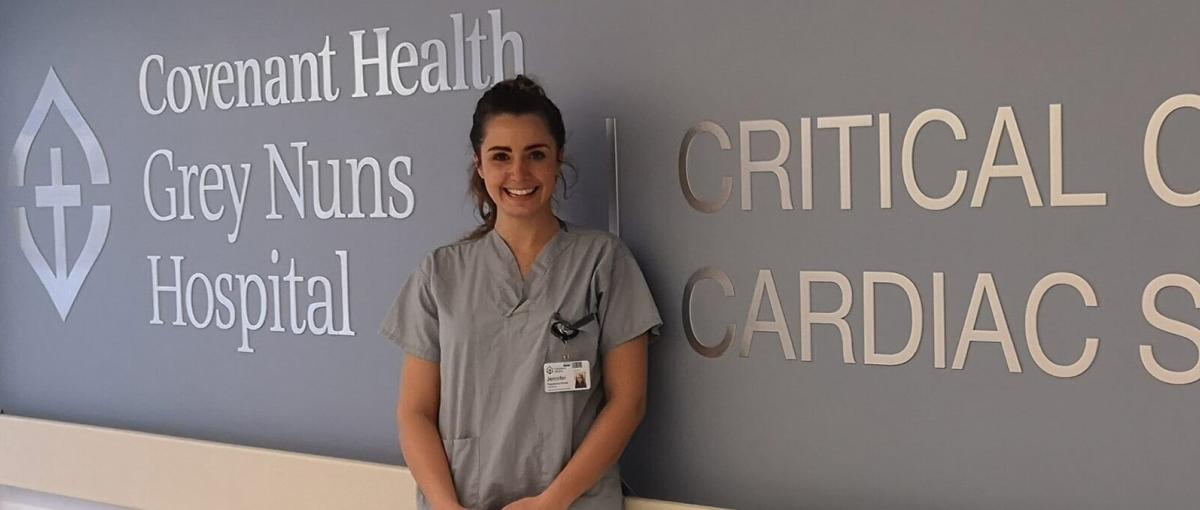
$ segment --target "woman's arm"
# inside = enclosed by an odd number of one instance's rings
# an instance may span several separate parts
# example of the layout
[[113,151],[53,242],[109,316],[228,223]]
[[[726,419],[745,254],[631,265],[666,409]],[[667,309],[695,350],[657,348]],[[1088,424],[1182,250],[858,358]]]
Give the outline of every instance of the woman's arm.
[[438,412],[440,401],[440,365],[408,354],[405,359],[396,413],[401,447],[407,465],[418,486],[434,509],[460,509],[449,466],[438,428]]
[[603,361],[604,386],[606,402],[583,441],[568,463],[551,484],[538,498],[540,504],[532,508],[566,508],[579,497],[596,484],[608,468],[618,461],[620,456],[645,414],[648,334],[642,334],[633,340],[622,344],[605,354]]

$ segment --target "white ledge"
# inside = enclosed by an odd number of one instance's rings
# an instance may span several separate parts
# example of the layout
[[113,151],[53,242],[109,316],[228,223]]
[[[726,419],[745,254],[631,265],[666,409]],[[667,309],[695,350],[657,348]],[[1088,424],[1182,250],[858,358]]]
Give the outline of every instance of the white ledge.
[[[405,467],[145,433],[0,414],[0,484],[124,507],[147,509],[306,509],[353,508],[362,510],[415,508],[415,483]],[[712,508],[627,497],[627,510],[672,510]]]

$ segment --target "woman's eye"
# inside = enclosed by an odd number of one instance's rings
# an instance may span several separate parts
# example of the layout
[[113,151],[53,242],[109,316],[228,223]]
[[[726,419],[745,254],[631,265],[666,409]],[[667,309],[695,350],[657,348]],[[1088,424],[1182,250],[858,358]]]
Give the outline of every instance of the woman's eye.
[[541,151],[533,151],[530,155],[532,159],[536,160],[540,160],[545,159],[545,153]]
[[498,153],[494,153],[492,159],[496,161],[504,161],[508,160],[509,157],[507,153],[499,152]]

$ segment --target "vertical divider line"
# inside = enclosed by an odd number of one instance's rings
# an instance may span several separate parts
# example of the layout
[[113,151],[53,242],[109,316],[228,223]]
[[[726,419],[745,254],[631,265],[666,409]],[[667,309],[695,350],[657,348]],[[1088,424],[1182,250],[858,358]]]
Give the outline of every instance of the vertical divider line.
[[609,150],[608,155],[611,179],[608,206],[608,225],[610,233],[620,236],[619,177],[619,168],[617,134],[617,119],[613,117],[606,117],[605,122],[606,138]]

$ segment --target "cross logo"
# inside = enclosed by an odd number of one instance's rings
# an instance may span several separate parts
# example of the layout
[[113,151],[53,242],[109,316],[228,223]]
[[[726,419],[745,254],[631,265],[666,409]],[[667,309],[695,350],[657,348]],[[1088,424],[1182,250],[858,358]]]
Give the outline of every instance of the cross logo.
[[[67,207],[81,207],[81,185],[64,183],[63,176],[61,147],[50,147],[50,185],[34,186],[35,207],[50,209],[53,215],[54,239],[54,267],[50,266],[39,249],[32,234],[25,207],[17,207],[17,222],[21,250],[46,289],[61,319],[65,321],[83,282],[98,257],[107,237],[110,218],[110,207],[106,205],[91,205],[91,224],[83,247],[73,265],[68,266],[67,255],[65,213]],[[53,106],[60,113],[81,145],[85,154],[92,186],[109,184],[107,163],[99,142],[62,85],[55,72],[51,67],[13,149],[11,163],[18,187],[24,186],[29,154],[35,138]]]

